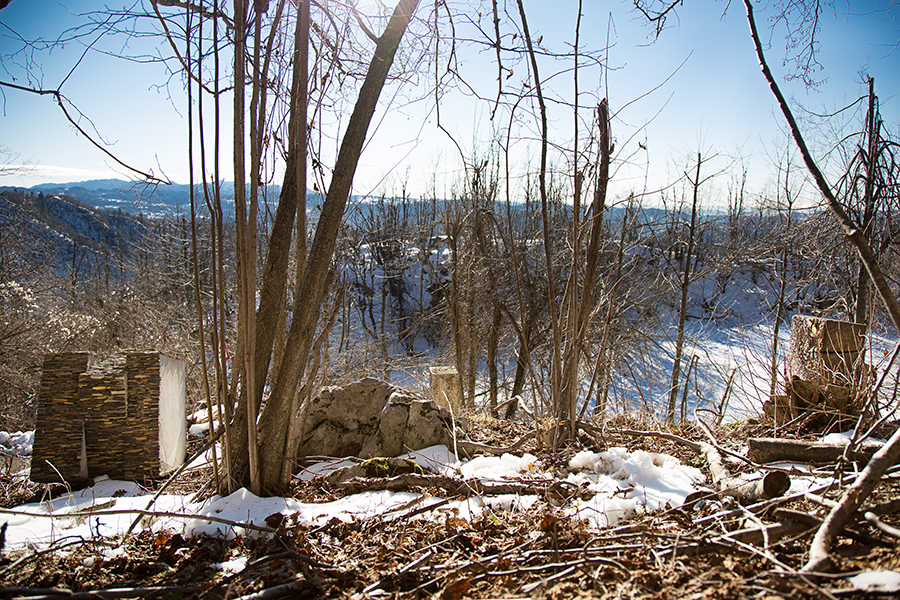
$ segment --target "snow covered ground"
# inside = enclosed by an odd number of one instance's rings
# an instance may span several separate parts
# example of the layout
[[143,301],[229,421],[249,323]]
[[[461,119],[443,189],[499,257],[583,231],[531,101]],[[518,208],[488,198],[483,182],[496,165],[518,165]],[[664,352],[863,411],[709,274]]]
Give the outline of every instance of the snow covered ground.
[[[315,525],[335,518],[347,521],[372,517],[399,518],[415,510],[420,519],[438,519],[449,513],[465,519],[484,512],[499,513],[530,509],[539,499],[532,495],[485,496],[447,502],[417,493],[368,492],[352,495],[333,502],[310,504],[287,498],[259,498],[242,489],[227,497],[216,497],[198,503],[183,495],[163,494],[151,504],[152,495],[133,483],[102,479],[86,489],[0,513],[0,522],[7,522],[6,549],[41,548],[71,540],[116,536],[127,530],[141,510],[157,513],[140,519],[135,530],[172,530],[186,535],[207,534],[229,536],[262,534],[266,518],[276,512],[295,516],[299,522]],[[545,471],[533,455],[480,457],[461,462],[441,445],[410,456],[429,471],[485,482],[558,480],[593,492],[588,500],[576,499],[561,507],[568,514],[582,518],[590,528],[610,527],[639,513],[680,506],[691,492],[704,485],[704,474],[670,456],[616,447],[601,453],[583,451],[574,456],[563,474]],[[730,374],[735,373],[723,413],[732,421],[759,414],[763,399],[768,396],[772,329],[764,324],[743,327],[698,320],[689,321],[685,357],[696,356],[688,418],[694,418],[696,409],[721,404]],[[639,404],[642,397],[650,399],[651,406],[658,406],[665,390],[652,388],[653,380],[643,389],[634,389],[633,382],[616,382],[623,407]],[[30,456],[35,432],[0,433],[0,452],[25,457]],[[813,473],[802,474],[799,465],[794,469],[792,494],[826,482],[827,478]],[[303,479],[326,473],[350,463],[332,462],[313,465],[299,475]],[[665,343],[661,353],[649,359],[660,373],[672,372]],[[895,341],[876,338],[868,355],[882,359]],[[209,428],[197,414],[189,435],[202,436]],[[783,350],[788,345],[788,327],[782,328],[779,344]],[[434,510],[421,510],[434,503]],[[26,470],[16,476],[27,477]]]
[[[276,513],[291,516],[299,523],[315,526],[337,519],[347,522],[375,517],[385,519],[408,518],[440,520],[449,515],[467,520],[486,512],[501,518],[504,513],[530,510],[539,500],[538,495],[516,494],[473,496],[467,499],[446,501],[431,495],[409,492],[372,491],[350,495],[332,502],[306,503],[290,498],[259,498],[243,488],[226,497],[216,496],[199,502],[181,494],[163,494],[153,501],[152,494],[134,483],[101,478],[85,489],[0,512],[0,521],[7,522],[6,551],[63,547],[66,543],[115,537],[124,533],[137,520],[133,532],[167,530],[187,536],[204,534],[225,537],[266,535],[266,518]],[[533,455],[480,456],[460,462],[445,446],[436,446],[406,455],[428,471],[488,483],[508,482],[552,483],[559,480],[586,493],[559,506],[565,514],[581,518],[590,529],[608,528],[643,512],[681,506],[690,493],[705,486],[705,477],[701,471],[669,455],[615,447],[603,452],[580,451],[572,457],[563,473],[548,473]],[[792,471],[792,494],[832,482],[830,474],[813,472],[800,465],[783,465]],[[353,463],[349,460],[317,463],[297,475],[306,480]],[[103,552],[114,554],[118,551],[113,543]],[[27,477],[27,468],[16,476]]]
[[[379,491],[356,494],[331,502],[310,504],[287,498],[258,498],[243,488],[226,497],[217,496],[197,502],[178,494],[163,494],[151,504],[152,495],[134,483],[104,479],[83,490],[0,512],[0,518],[7,523],[6,550],[46,547],[68,541],[116,536],[126,531],[141,511],[148,511],[134,530],[170,530],[186,535],[210,534],[228,537],[263,534],[267,517],[275,513],[291,515],[300,523],[315,525],[334,519],[349,521],[377,516],[388,519],[399,518],[414,510],[420,513],[414,518],[439,519],[448,514],[466,519],[486,511],[496,514],[528,509],[538,501],[537,495],[499,495],[440,502],[438,498],[417,493]],[[603,453],[580,452],[571,460],[565,480],[597,494],[588,501],[574,501],[562,507],[568,514],[583,517],[592,528],[611,526],[638,513],[682,504],[689,493],[705,479],[701,472],[667,455],[613,448]],[[444,446],[438,446],[407,455],[428,471],[488,482],[553,480],[554,476],[541,468],[533,455],[490,457],[483,456],[461,462]],[[301,478],[326,473],[343,465],[325,463],[311,467]],[[422,512],[422,508],[434,504],[435,510]]]
[[0,431],[0,451],[22,457],[31,455],[34,438],[34,431],[23,432],[19,431],[12,433]]

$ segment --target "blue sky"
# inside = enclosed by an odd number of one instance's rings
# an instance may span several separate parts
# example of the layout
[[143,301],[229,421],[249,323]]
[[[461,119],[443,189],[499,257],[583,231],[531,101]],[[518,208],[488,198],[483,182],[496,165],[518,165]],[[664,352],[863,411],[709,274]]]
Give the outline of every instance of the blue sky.
[[[628,2],[584,2],[581,45],[599,51],[611,40],[608,77],[586,69],[579,82],[585,104],[609,91],[609,103],[616,117],[612,125],[618,151],[613,193],[619,196],[648,187],[662,186],[678,177],[698,151],[720,156],[709,168],[724,168],[736,160],[747,167],[754,188],[761,190],[771,181],[774,160],[787,146],[780,115],[758,68],[741,3],[688,0],[657,41]],[[62,91],[85,113],[116,155],[133,167],[187,183],[185,101],[181,80],[166,72],[162,65],[128,62],[91,50],[63,85]],[[900,55],[894,47],[900,37],[898,13],[865,14],[880,3],[837,4],[824,21],[820,56],[822,85],[810,90],[798,82],[784,82],[785,31],[778,25],[770,29],[771,10],[759,4],[756,19],[770,43],[766,56],[794,106],[821,113],[845,106],[866,92],[859,74],[862,69],[875,77],[883,117],[896,137],[900,120]],[[0,142],[10,153],[2,162],[37,166],[16,174],[0,174],[0,185],[28,186],[43,182],[128,177],[128,173],[91,145],[68,124],[53,99],[5,89],[0,116]],[[396,192],[404,181],[413,194],[421,193],[436,177],[440,192],[448,192],[461,171],[458,153],[444,134],[436,130],[431,100],[406,106],[386,94],[382,98],[379,130],[372,133],[357,174],[355,193]],[[39,0],[14,0],[0,12],[0,54],[5,55],[18,46],[11,30],[26,38],[54,39],[80,21],[76,15],[104,3]],[[441,103],[442,122],[466,151],[490,138],[489,105],[464,95],[450,95]],[[544,47],[560,50],[572,43],[577,3],[572,1],[526,2],[533,39],[542,35]],[[83,52],[82,44],[72,43],[37,57],[41,70],[31,69],[36,83],[50,89],[59,85]],[[463,52],[461,74],[487,98],[496,93],[496,69],[491,53]],[[559,144],[571,144],[572,111],[556,108],[551,112],[552,139]],[[537,159],[536,147],[522,140],[512,150],[520,176],[527,158]],[[560,97],[570,94],[571,75],[560,75],[546,85]],[[160,40],[130,40],[127,50],[132,53],[153,53]],[[21,71],[6,57],[0,80],[22,84]],[[97,48],[115,52],[127,42],[124,38],[99,41]],[[511,87],[527,77],[523,67],[507,81]],[[815,141],[826,143],[823,130],[809,130]],[[728,175],[722,175],[719,187],[726,187]],[[478,7],[468,13],[476,21]]]

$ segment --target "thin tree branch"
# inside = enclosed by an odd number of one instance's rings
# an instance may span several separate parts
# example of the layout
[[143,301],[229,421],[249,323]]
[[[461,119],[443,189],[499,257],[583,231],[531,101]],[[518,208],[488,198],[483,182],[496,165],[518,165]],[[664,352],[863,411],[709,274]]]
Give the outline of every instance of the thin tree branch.
[[[764,76],[776,98],[805,163],[831,211],[840,223],[846,235],[856,247],[861,259],[869,273],[876,288],[887,308],[895,328],[900,332],[900,307],[869,246],[862,231],[855,227],[833,194],[829,185],[813,159],[787,103],[778,86],[766,62],[753,14],[753,8],[750,0],[744,0],[749,26],[759,62]],[[900,458],[900,431],[898,429],[883,448],[877,452],[854,483],[847,489],[838,505],[833,508],[817,533],[810,548],[809,559],[801,572],[822,571],[829,563],[829,553],[832,540],[856,512],[875,487],[887,469]]]
[[138,175],[147,182],[160,184],[171,185],[171,181],[167,179],[161,179],[151,174],[130,166],[121,160],[104,147],[104,146],[85,131],[71,115],[65,106],[65,102],[72,102],[58,90],[53,90],[37,89],[18,85],[13,83],[0,80],[0,86],[40,95],[49,95],[54,97],[63,113],[67,119],[76,129],[80,133],[92,144],[122,167]]

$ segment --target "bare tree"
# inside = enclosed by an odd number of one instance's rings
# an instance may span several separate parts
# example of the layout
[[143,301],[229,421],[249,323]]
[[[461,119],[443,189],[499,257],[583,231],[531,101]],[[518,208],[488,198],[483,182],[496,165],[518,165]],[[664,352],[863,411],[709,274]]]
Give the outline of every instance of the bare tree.
[[688,307],[688,296],[692,279],[692,264],[695,259],[694,252],[698,234],[699,198],[699,190],[701,185],[716,175],[715,173],[701,178],[701,166],[710,159],[703,159],[702,153],[698,152],[696,162],[696,170],[693,178],[686,173],[685,176],[691,187],[691,210],[687,233],[686,247],[683,258],[683,268],[680,289],[680,298],[671,383],[669,389],[669,397],[665,414],[666,423],[674,423],[677,398],[680,389],[681,364],[685,335],[685,329]]
[[[856,228],[862,232],[877,255],[881,255],[893,243],[897,229],[896,213],[900,200],[900,164],[898,160],[898,144],[888,136],[879,111],[874,78],[868,77],[867,107],[864,127],[847,160],[847,169],[838,182],[835,194]],[[871,322],[870,288],[871,282],[865,265],[860,261],[853,290],[855,299],[852,317],[856,322],[867,324]]]
[[[290,478],[300,432],[297,421],[301,401],[311,393],[321,364],[323,345],[342,301],[337,298],[335,308],[322,310],[334,281],[333,256],[355,171],[373,114],[401,40],[418,4],[417,0],[400,0],[379,37],[372,33],[354,7],[348,7],[342,24],[326,8],[317,13],[325,25],[312,26],[310,3],[304,0],[293,15],[284,0],[276,2],[235,0],[231,20],[234,26],[234,165],[237,260],[237,341],[235,370],[226,382],[225,340],[229,318],[222,265],[221,200],[218,182],[207,199],[216,224],[218,261],[214,299],[217,395],[223,402],[226,427],[226,476],[222,481],[226,493],[238,485],[249,485],[254,492],[266,494],[282,492]],[[311,245],[307,250],[306,194],[310,120],[320,115],[328,68],[354,69],[363,54],[343,56],[342,46],[354,20],[376,48],[362,71],[364,79],[333,167]],[[190,69],[187,75],[205,94],[212,94],[218,108],[220,35],[219,24],[225,15],[199,10],[198,20],[213,20],[214,82],[203,80],[210,72],[176,50],[175,33],[198,40],[194,52],[202,58],[204,34],[189,25],[176,30],[171,15],[162,15],[158,4],[153,8],[182,63]],[[286,169],[280,197],[273,213],[268,210],[263,166],[279,157]],[[271,76],[272,69],[280,68],[280,56],[286,57],[292,74],[284,79]],[[317,75],[309,76],[310,47],[315,47]],[[284,26],[290,18],[294,34],[288,34]],[[315,174],[324,187],[321,167]],[[269,381],[272,387],[267,398],[263,398]],[[261,230],[265,235],[264,245],[257,238]],[[310,41],[313,30],[320,44]],[[277,147],[282,156],[272,156]]]
[[[757,29],[750,0],[744,0],[745,7],[751,34],[764,77],[776,99],[802,157],[829,209],[841,225],[845,234],[857,249],[859,256],[886,308],[896,330],[900,332],[900,305],[883,274],[863,232],[856,228],[836,198],[830,186],[810,153],[789,107],[771,73],[766,61]],[[870,461],[860,476],[844,494],[840,502],[833,508],[813,539],[807,564],[803,568],[803,572],[817,572],[827,566],[832,539],[852,517],[871,492],[886,470],[900,458],[900,429]]]

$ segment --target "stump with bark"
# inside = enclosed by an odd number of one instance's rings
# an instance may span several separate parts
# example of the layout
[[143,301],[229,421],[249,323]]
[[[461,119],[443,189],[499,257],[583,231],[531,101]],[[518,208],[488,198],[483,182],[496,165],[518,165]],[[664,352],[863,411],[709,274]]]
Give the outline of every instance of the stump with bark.
[[766,403],[765,411],[778,427],[789,425],[797,429],[820,432],[849,427],[858,420],[871,386],[871,369],[864,363],[866,328],[863,324],[798,315],[792,319],[791,342],[787,363],[786,393]]

